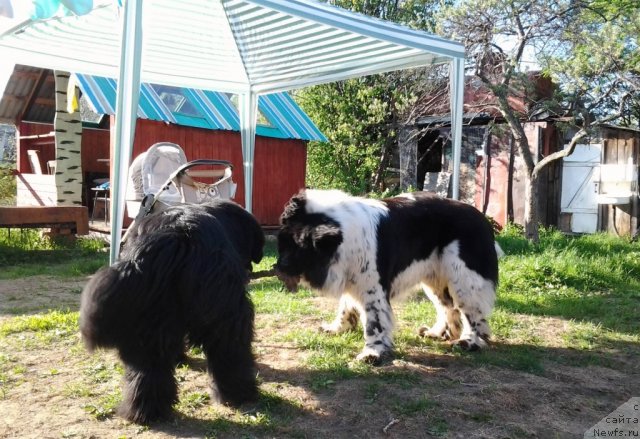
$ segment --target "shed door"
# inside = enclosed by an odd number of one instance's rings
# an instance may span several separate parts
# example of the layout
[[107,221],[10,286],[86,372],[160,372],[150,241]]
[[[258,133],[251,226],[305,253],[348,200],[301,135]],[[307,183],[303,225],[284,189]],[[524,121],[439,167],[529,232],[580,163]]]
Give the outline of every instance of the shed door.
[[578,233],[593,233],[597,230],[598,222],[598,207],[596,195],[596,184],[599,180],[601,153],[601,145],[596,144],[578,145],[573,154],[563,159],[561,206],[561,213],[571,213],[571,231]]

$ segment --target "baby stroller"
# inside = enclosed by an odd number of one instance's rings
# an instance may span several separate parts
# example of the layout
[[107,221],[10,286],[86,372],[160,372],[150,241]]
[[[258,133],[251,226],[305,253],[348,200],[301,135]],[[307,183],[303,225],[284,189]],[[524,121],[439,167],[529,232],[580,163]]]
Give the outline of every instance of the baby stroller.
[[[121,241],[125,242],[129,230],[132,230],[136,220],[155,212],[180,204],[202,204],[215,199],[230,199],[234,197],[237,185],[232,181],[232,174],[233,166],[230,162],[222,160],[200,159],[187,162],[185,154],[181,147],[176,144],[167,142],[161,142],[153,145],[145,152],[135,158],[129,169],[126,197],[127,212],[129,217],[135,219]],[[204,183],[193,178],[202,178],[213,179],[214,183]],[[209,169],[191,169],[205,166]]]

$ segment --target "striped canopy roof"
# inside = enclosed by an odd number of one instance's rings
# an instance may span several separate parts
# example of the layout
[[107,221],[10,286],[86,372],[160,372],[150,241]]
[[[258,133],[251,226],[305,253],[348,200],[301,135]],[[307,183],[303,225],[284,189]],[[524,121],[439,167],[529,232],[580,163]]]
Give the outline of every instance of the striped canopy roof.
[[[197,115],[190,114],[186,115],[172,111],[158,93],[158,87],[147,83],[141,83],[138,111],[138,117],[152,120],[165,121],[182,125],[220,130],[240,131],[240,121],[237,108],[226,93],[180,87],[179,89],[182,94],[197,111]],[[270,137],[325,141],[325,137],[315,125],[286,92],[258,96],[258,109],[271,125],[257,124],[257,134]],[[97,113],[114,115],[116,111],[117,80],[109,78],[89,75],[77,74],[78,83],[84,95]]]
[[[189,87],[226,92],[245,92],[248,88],[259,94],[286,90],[353,77],[411,67],[445,62],[464,57],[464,47],[456,42],[311,0],[155,0],[144,2],[141,82]],[[93,10],[89,14],[78,16],[57,16],[43,20],[27,19],[0,37],[0,48],[13,55],[17,63],[117,78],[119,73],[120,52],[121,10],[116,0],[93,0]]]

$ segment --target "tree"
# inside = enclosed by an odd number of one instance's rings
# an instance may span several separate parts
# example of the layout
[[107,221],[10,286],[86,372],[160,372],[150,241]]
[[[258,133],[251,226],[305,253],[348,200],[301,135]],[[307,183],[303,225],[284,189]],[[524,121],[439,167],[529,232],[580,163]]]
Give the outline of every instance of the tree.
[[[424,92],[424,78],[428,69],[415,70],[376,75],[308,88],[297,93],[296,100],[326,135],[330,142],[324,144],[312,143],[308,149],[307,181],[311,186],[340,188],[355,193],[386,190],[385,183],[392,154],[396,146],[398,128],[406,121],[406,117],[419,93]],[[378,18],[393,21],[419,29],[431,31],[434,27],[433,16],[438,0],[421,1],[413,0],[335,0],[330,3]]]
[[569,105],[589,111],[589,115],[594,121],[617,120],[622,124],[629,126],[638,126],[638,92],[640,88],[640,3],[632,0],[593,0],[586,5],[575,20],[576,28],[564,31],[557,49],[542,59],[549,74],[562,85],[566,101]]
[[538,175],[540,170],[549,163],[569,155],[573,152],[579,141],[603,124],[615,121],[625,125],[638,127],[638,95],[640,91],[640,56],[639,49],[640,27],[640,4],[631,0],[594,0],[585,4],[576,18],[574,29],[566,29],[560,39],[560,50],[543,58],[548,72],[562,88],[565,105],[572,109],[580,127],[569,143],[568,147],[546,157],[537,164],[533,172],[534,180]]
[[[637,8],[633,0],[614,0],[621,7],[611,6],[608,0],[470,0],[441,10],[439,32],[464,42],[468,54],[469,70],[495,97],[498,109],[508,125],[526,167],[529,178],[526,189],[525,220],[525,235],[534,241],[538,241],[538,177],[543,168],[554,161],[571,154],[578,143],[593,127],[601,123],[618,119],[628,106],[631,89],[637,90],[626,74],[638,61],[628,62],[623,59],[628,51],[637,48],[637,34],[635,43],[627,40],[629,30],[637,23]],[[549,156],[536,163],[529,148],[522,121],[526,119],[511,104],[510,98],[529,85],[527,74],[522,68],[522,61],[527,49],[536,51],[545,62],[546,72],[560,82],[562,94],[559,99],[540,103],[552,108],[560,104],[571,109],[579,129],[567,148]],[[610,34],[614,26],[613,16],[619,14],[628,18],[619,34]],[[577,59],[581,68],[573,68]],[[615,100],[618,109],[611,110]]]
[[404,108],[413,101],[412,94],[398,86],[399,81],[395,80],[396,87],[390,87],[389,75],[377,75],[369,77],[349,80],[336,83],[317,86],[298,95],[298,101],[329,139],[327,144],[310,145],[308,156],[308,182],[316,187],[336,187],[354,193],[363,193],[375,190],[384,190],[385,173],[395,144],[396,134]]
[[70,72],[55,70],[54,74],[56,95],[55,102],[56,111],[54,121],[56,157],[56,167],[55,180],[57,192],[57,205],[82,205],[82,186],[83,180],[81,154],[82,124],[81,116],[75,103],[75,99],[79,92],[76,86],[72,82],[69,88]]

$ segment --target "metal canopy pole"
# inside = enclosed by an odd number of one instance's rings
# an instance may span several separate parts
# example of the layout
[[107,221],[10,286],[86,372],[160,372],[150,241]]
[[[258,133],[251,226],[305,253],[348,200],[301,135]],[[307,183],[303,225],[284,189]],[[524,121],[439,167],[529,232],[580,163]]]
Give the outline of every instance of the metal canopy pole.
[[257,95],[251,90],[239,96],[239,105],[240,127],[243,158],[243,164],[245,191],[245,208],[248,212],[252,213],[252,207],[254,163],[255,140],[257,117]]
[[452,179],[452,198],[458,200],[460,196],[459,191],[461,156],[462,133],[463,113],[464,81],[464,58],[455,58],[451,61],[450,68],[450,92],[452,143],[453,174]]
[[113,161],[111,191],[111,231],[110,264],[114,263],[118,258],[121,239],[125,201],[126,180],[133,147],[139,98],[142,49],[142,0],[128,0],[124,2],[123,9],[120,61],[120,71],[117,90],[115,128],[115,143],[113,149]]

